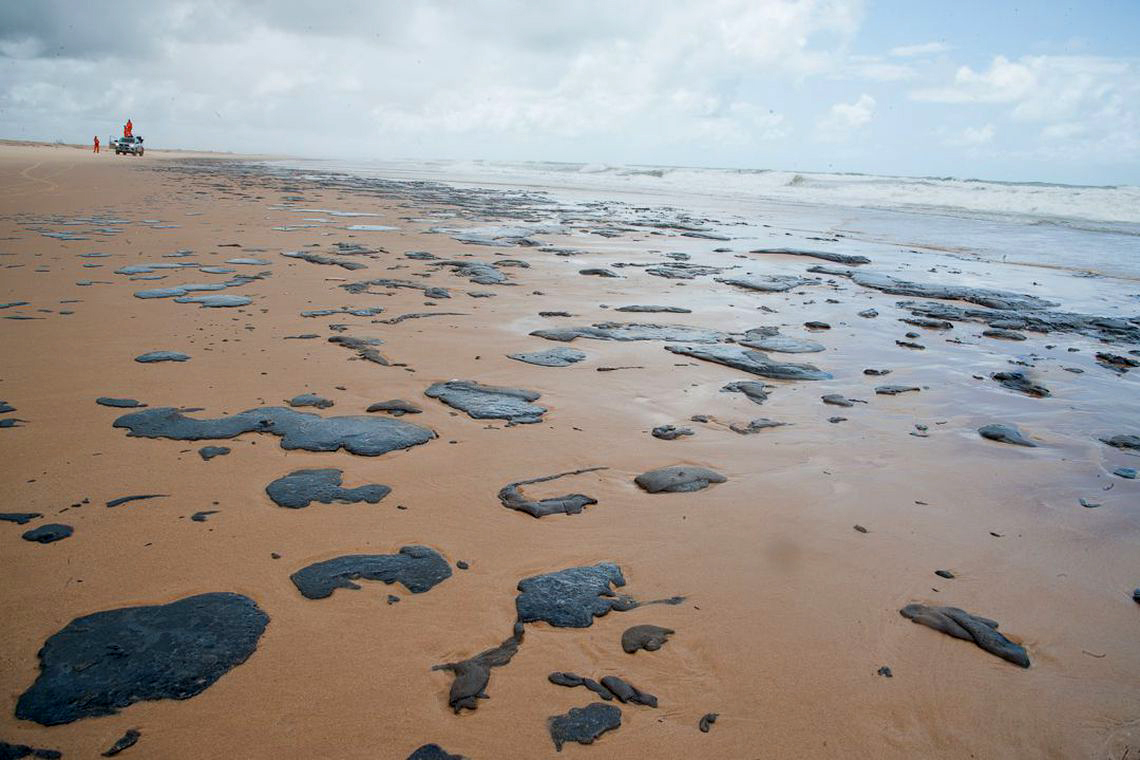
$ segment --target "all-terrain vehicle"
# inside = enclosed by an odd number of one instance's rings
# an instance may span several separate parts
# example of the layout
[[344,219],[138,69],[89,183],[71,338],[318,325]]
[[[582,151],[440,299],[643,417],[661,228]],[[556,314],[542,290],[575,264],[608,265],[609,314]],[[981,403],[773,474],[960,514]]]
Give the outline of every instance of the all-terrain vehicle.
[[114,142],[114,150],[116,155],[121,154],[129,154],[141,157],[144,153],[143,138],[139,136],[129,136],[120,138]]

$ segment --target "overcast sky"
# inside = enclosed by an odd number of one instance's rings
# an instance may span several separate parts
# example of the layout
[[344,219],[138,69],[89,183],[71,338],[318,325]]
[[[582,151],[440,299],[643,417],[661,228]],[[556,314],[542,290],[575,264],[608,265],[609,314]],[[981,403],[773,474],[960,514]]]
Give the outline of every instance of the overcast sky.
[[320,157],[540,160],[850,171],[1100,184],[1140,182],[1140,1],[1098,2],[951,2],[852,0],[528,0],[339,0],[317,3],[294,0],[113,0],[0,0],[0,137],[82,142],[116,133],[128,116],[151,146],[286,153]]

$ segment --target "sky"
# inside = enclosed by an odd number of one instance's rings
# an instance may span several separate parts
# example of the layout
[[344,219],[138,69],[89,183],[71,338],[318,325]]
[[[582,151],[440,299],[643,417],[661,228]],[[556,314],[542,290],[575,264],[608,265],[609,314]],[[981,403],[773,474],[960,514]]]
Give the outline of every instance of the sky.
[[86,142],[118,133],[128,117],[149,146],[337,158],[531,160],[850,172],[1140,186],[1140,0],[1110,2],[869,0],[418,0],[338,0],[322,4],[297,0],[114,0],[5,0],[0,3],[0,138]]

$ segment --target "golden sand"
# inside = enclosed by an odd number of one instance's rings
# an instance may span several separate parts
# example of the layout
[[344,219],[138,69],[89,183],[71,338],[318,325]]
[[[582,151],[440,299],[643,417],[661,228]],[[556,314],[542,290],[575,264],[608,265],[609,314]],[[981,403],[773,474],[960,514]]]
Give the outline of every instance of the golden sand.
[[[21,541],[22,526],[1,523],[0,739],[90,758],[132,727],[143,736],[124,756],[147,758],[401,758],[428,741],[470,758],[607,757],[650,758],[1119,758],[1140,752],[1140,609],[1128,596],[1140,582],[1136,485],[1106,474],[1125,459],[1095,440],[1097,434],[1138,432],[1106,411],[1135,380],[1097,377],[1089,338],[1032,334],[1025,344],[966,349],[925,333],[921,355],[894,346],[904,329],[893,299],[849,284],[760,296],[700,280],[681,285],[626,268],[623,280],[582,277],[577,269],[619,261],[659,262],[662,245],[714,264],[713,241],[634,233],[616,240],[544,237],[545,242],[600,251],[570,259],[530,249],[505,249],[532,266],[507,270],[516,286],[482,286],[402,254],[414,250],[493,261],[495,250],[428,233],[423,209],[373,195],[302,185],[306,207],[374,212],[399,231],[349,233],[342,220],[288,233],[271,229],[306,216],[272,210],[289,192],[281,186],[153,170],[176,156],[119,157],[67,148],[2,146],[0,167],[0,302],[26,300],[31,321],[0,320],[0,395],[27,424],[0,431],[4,511],[37,512],[75,527],[74,537],[48,546]],[[12,717],[16,698],[35,681],[43,640],[77,616],[124,606],[161,603],[208,591],[233,591],[252,597],[272,619],[254,655],[195,698],[136,703],[116,714],[47,729]],[[154,406],[201,407],[210,418],[283,401],[308,390],[336,401],[324,414],[361,414],[373,402],[407,398],[425,411],[403,419],[436,430],[437,441],[377,458],[283,450],[272,435],[197,442],[131,438],[111,424],[124,411],[95,405],[96,396],[131,396]],[[565,345],[527,336],[532,329],[611,320],[692,324],[734,332],[768,323],[827,345],[821,354],[775,356],[817,364],[837,378],[822,382],[765,381],[776,387],[763,407],[720,387],[747,374],[668,353],[659,342],[575,341],[588,359],[565,369],[526,365],[504,355]],[[495,670],[479,710],[454,716],[446,703],[451,677],[430,667],[474,655],[511,634],[516,582],[527,576],[600,561],[617,562],[638,599],[686,595],[686,604],[611,613],[584,630],[532,625],[514,662]],[[471,566],[424,595],[371,581],[316,602],[300,596],[288,576],[307,564],[345,554],[393,552],[418,543]],[[209,266],[238,255],[269,259],[269,278],[224,292],[252,297],[249,307],[216,309],[131,297],[134,290],[204,281],[194,269],[139,283],[111,270],[185,248]],[[659,709],[624,704],[621,727],[589,747],[572,744],[555,754],[545,720],[595,697],[548,683],[552,671],[621,676],[660,699]],[[429,384],[454,378],[535,390],[549,411],[538,425],[475,420],[423,395]],[[954,605],[1000,621],[1002,631],[1028,649],[1033,665],[1025,670],[903,618],[897,610],[911,601]],[[346,486],[380,482],[394,489],[381,503],[277,508],[263,491],[272,479],[309,466],[341,468]],[[1051,371],[1052,400],[1016,395],[981,377],[1047,344],[1084,347],[1065,362],[1088,368],[1084,376]],[[503,508],[495,495],[508,482],[599,465],[608,469],[528,488],[539,497],[579,491],[599,500],[580,514],[535,518]],[[711,467],[729,481],[692,494],[645,494],[632,481],[645,470],[682,463]],[[39,217],[99,214],[132,220],[118,235],[73,242],[35,233]],[[283,258],[279,252],[338,241],[387,249],[358,272]],[[430,307],[417,289],[353,295],[337,287],[345,281],[424,274],[453,296]],[[380,318],[434,310],[464,313],[385,325],[352,316],[301,318],[303,309],[382,306]],[[381,353],[399,366],[381,367],[325,340],[332,323],[348,324],[348,335],[383,338]],[[660,651],[627,655],[619,645],[624,629],[643,622],[677,631]],[[1017,424],[1041,446],[1028,450],[981,440],[975,428],[994,420]],[[686,306],[693,314],[617,314],[600,306],[640,303]],[[139,364],[132,357],[158,348],[188,352],[187,363]],[[727,428],[758,416],[792,424],[748,437]],[[768,257],[751,270],[800,274],[809,261]],[[648,434],[660,424],[688,425],[696,435],[666,442]],[[875,396],[881,381],[922,386],[918,394]],[[106,500],[138,492],[171,496],[107,509]],[[819,402],[829,392],[870,401],[842,410]],[[809,318],[831,322],[833,330],[805,335],[798,326]],[[198,447],[228,445],[233,453],[205,462]],[[709,734],[696,728],[708,711],[721,714]],[[887,378],[863,376],[864,367],[891,367]],[[854,316],[872,304],[883,314],[875,321]],[[562,310],[576,317],[546,320],[537,312]],[[202,524],[188,518],[200,510],[219,510]],[[1104,503],[1098,510],[1078,506],[1081,495]],[[976,335],[982,326],[958,325],[956,336]]]

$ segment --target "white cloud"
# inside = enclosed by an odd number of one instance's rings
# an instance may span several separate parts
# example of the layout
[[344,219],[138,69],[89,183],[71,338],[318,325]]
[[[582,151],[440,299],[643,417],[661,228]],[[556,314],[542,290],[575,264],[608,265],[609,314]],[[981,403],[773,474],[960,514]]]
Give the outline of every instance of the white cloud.
[[[1140,160],[1140,139],[1136,131],[1140,121],[1140,64],[1136,60],[1095,56],[1027,56],[1014,60],[999,55],[993,59],[988,69],[977,71],[968,66],[959,67],[949,85],[917,90],[911,93],[912,99],[922,102],[970,106],[998,111],[1016,123],[1042,125],[1036,134],[1025,127],[1018,153],[1044,160],[1119,162]],[[1036,144],[1030,137],[1040,136],[1042,143]]]
[[924,43],[895,47],[890,50],[890,55],[898,57],[913,57],[928,56],[948,52],[953,49],[951,45],[943,42],[928,42]]
[[[862,0],[633,0],[619,4],[598,0],[552,5],[513,0],[425,1],[412,4],[343,0],[334,12],[315,14],[298,0],[215,0],[211,2],[118,0],[124,27],[109,35],[107,21],[92,13],[70,14],[67,0],[43,0],[35,4],[0,4],[0,56],[0,133],[14,135],[56,134],[60,124],[118,122],[129,103],[108,98],[106,83],[120,80],[124,71],[144,71],[146,85],[130,96],[133,119],[159,145],[301,152],[329,149],[322,131],[333,122],[344,136],[333,144],[343,151],[368,152],[371,145],[384,155],[435,154],[504,155],[529,142],[542,157],[559,158],[557,144],[654,145],[748,143],[783,138],[788,132],[788,117],[766,97],[766,82],[795,82],[837,68],[862,19]],[[60,102],[66,102],[71,118],[59,119]]]
[[1042,130],[1042,136],[1048,140],[1065,140],[1080,136],[1088,132],[1086,125],[1074,122],[1062,122],[1049,125]]
[[[454,132],[507,131],[517,133],[545,132],[573,140],[625,130],[642,130],[643,139],[659,136],[667,142],[683,139],[687,133],[695,139],[742,141],[782,137],[784,117],[719,85],[757,71],[803,76],[827,66],[827,57],[810,46],[811,35],[828,28],[851,34],[850,14],[844,11],[834,16],[820,12],[814,3],[756,3],[723,0],[714,6],[661,5],[656,23],[636,36],[622,35],[585,44],[546,80],[532,83],[499,79],[496,85],[471,86],[471,71],[462,82],[436,87],[425,102],[384,109],[386,127],[422,132],[438,129]],[[833,4],[826,9],[843,8],[843,4]]]
[[1106,108],[1119,110],[1126,102],[1135,107],[1140,96],[1140,67],[1128,60],[1083,56],[1027,56],[1013,62],[1001,55],[994,58],[988,70],[975,71],[969,66],[959,67],[950,86],[912,91],[911,98],[920,101],[946,103],[992,103],[1013,105],[1011,116],[1028,121],[1057,121],[1096,113]]
[[130,116],[151,145],[351,157],[437,157],[818,167],[860,159],[862,169],[922,173],[944,171],[945,160],[978,177],[999,164],[996,151],[932,151],[923,135],[975,147],[1002,139],[1001,172],[1013,171],[1008,156],[1024,155],[1022,176],[1055,177],[1054,166],[1071,166],[1070,180],[1094,160],[1116,179],[1140,172],[1140,59],[1090,55],[1002,57],[971,39],[970,55],[987,54],[986,63],[948,68],[955,40],[908,43],[876,55],[852,55],[857,44],[882,37],[882,30],[865,30],[864,0],[581,0],[570,3],[536,3],[531,0],[419,0],[414,3],[339,0],[316,14],[305,0],[116,0],[113,22],[102,5],[66,0],[0,0],[0,136],[86,141],[94,130],[106,135]]
[[850,104],[838,103],[832,106],[830,116],[832,120],[848,128],[858,128],[869,122],[873,116],[875,105],[875,99],[865,93],[860,96],[856,102]]
[[858,73],[864,78],[871,80],[883,82],[892,82],[912,79],[916,74],[910,66],[886,63],[867,63],[857,68]]
[[996,134],[996,127],[992,124],[988,123],[979,127],[967,127],[960,132],[953,135],[945,140],[946,144],[954,146],[965,147],[977,147],[992,142]]
[[853,132],[868,124],[873,118],[876,102],[874,98],[865,93],[852,103],[837,103],[832,105],[827,115],[821,122],[817,131],[818,136],[822,139],[832,141],[837,141],[845,139]]
[[920,90],[911,94],[915,100],[949,103],[994,102],[1000,103],[1020,100],[1032,92],[1037,83],[1035,72],[1025,63],[1012,62],[1000,55],[995,57],[988,71],[976,73],[970,66],[962,66],[958,68],[951,86],[941,88]]
[[880,56],[860,55],[853,55],[848,57],[845,64],[836,74],[836,78],[856,78],[882,82],[891,82],[902,81],[914,78],[917,73],[915,68],[908,64],[889,61]]

